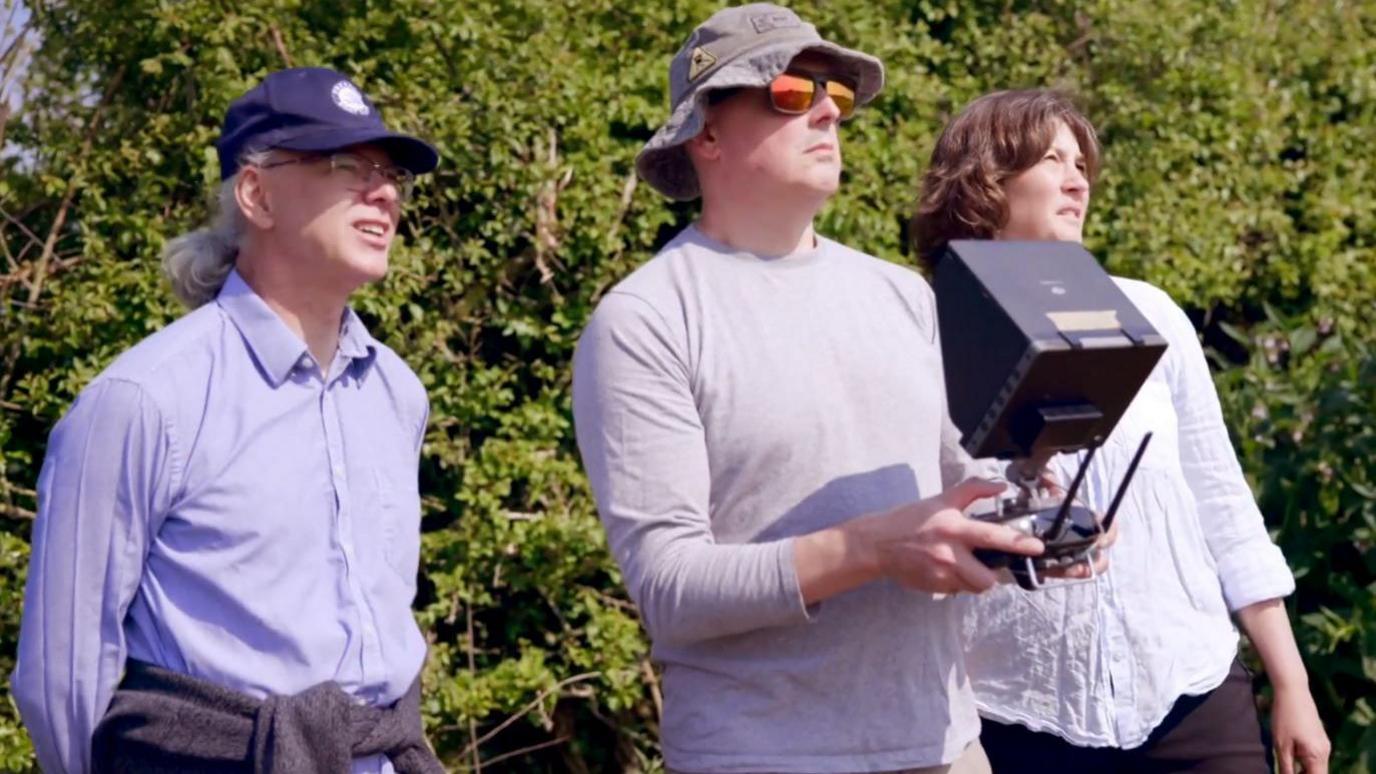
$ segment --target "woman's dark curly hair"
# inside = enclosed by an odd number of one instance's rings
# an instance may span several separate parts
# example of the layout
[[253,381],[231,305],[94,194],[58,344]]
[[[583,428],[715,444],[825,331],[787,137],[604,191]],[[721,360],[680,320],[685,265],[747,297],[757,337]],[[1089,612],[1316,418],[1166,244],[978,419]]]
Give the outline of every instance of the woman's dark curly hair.
[[1075,136],[1084,156],[1087,179],[1093,182],[1099,169],[1100,157],[1096,131],[1067,94],[1053,90],[1033,89],[989,93],[973,101],[942,130],[921,183],[916,211],[909,223],[909,235],[915,252],[921,262],[930,269],[947,242],[954,239],[992,239],[1007,221],[1008,213],[1003,183],[1036,164],[1053,142],[1059,121],[1064,122]]

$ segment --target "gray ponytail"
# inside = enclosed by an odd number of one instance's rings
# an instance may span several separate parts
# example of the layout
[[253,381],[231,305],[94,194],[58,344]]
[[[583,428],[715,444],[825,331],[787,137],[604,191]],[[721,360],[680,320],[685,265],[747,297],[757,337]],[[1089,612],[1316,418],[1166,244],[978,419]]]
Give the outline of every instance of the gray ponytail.
[[[235,263],[247,225],[235,197],[237,174],[220,184],[212,205],[211,225],[169,240],[162,252],[162,265],[176,295],[188,308],[194,309],[214,299],[219,292]],[[247,155],[241,165],[265,163],[269,157],[269,151],[259,151]]]

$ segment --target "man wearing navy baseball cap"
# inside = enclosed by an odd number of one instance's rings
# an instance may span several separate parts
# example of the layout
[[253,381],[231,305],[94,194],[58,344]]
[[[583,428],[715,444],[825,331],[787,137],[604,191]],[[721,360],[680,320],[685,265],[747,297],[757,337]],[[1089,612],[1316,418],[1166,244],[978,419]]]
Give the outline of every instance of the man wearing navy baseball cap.
[[325,68],[294,68],[273,73],[230,106],[218,146],[222,179],[228,179],[238,170],[245,152],[272,148],[313,153],[329,152],[352,146],[370,144],[387,153],[394,163],[415,175],[432,171],[438,163],[438,154],[432,146],[414,137],[387,130],[376,109],[355,85],[335,71]]
[[43,468],[13,692],[45,772],[221,771],[294,772],[443,772],[424,737],[419,710],[419,680],[426,644],[411,612],[419,559],[418,458],[429,410],[423,386],[401,358],[371,336],[347,303],[352,291],[383,276],[399,218],[416,176],[436,168],[438,153],[420,139],[388,130],[373,104],[346,77],[330,69],[302,68],[274,72],[229,106],[218,145],[222,178],[212,225],[169,241],[162,256],[175,293],[194,310],[123,354],[86,387],[51,435]]

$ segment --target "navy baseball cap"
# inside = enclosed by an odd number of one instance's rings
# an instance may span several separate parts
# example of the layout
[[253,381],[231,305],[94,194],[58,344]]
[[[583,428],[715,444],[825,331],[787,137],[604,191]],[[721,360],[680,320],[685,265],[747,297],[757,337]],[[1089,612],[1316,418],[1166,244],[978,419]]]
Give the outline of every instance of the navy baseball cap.
[[277,148],[290,150],[323,152],[364,143],[376,145],[387,153],[394,163],[416,174],[430,173],[437,165],[440,156],[433,146],[415,137],[390,131],[385,126],[376,108],[351,81],[341,74],[328,68],[291,68],[270,73],[261,83],[230,104],[217,145],[222,181],[237,173],[241,158],[248,152]]

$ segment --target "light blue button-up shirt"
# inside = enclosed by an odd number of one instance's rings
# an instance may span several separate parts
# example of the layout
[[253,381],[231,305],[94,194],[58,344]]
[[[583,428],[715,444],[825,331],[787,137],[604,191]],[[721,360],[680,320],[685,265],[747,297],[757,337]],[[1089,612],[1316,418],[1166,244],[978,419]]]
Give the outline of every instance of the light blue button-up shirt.
[[[87,772],[91,737],[131,657],[257,696],[294,693],[330,680],[361,700],[382,706],[403,695],[421,668],[426,645],[411,612],[418,564],[420,514],[417,463],[428,407],[423,385],[395,353],[372,338],[351,310],[345,315],[337,354],[323,377],[305,345],[238,276],[232,272],[216,301],[192,312],[123,354],[85,389],[51,435],[38,487],[39,499],[18,655],[11,689],[45,772]],[[355,762],[354,771],[389,771],[385,758]]]

